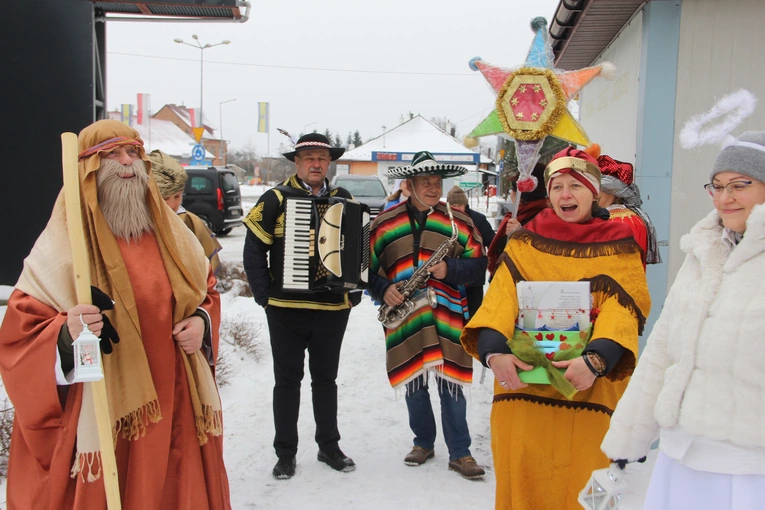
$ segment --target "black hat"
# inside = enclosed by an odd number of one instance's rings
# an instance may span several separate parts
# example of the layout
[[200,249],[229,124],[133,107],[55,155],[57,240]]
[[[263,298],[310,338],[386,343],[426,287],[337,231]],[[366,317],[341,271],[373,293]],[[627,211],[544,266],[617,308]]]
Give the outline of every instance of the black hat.
[[300,137],[292,152],[284,153],[284,157],[294,162],[296,154],[301,151],[325,148],[330,151],[330,156],[332,161],[336,160],[344,154],[346,148],[338,147],[333,147],[327,137],[319,133],[310,133]]

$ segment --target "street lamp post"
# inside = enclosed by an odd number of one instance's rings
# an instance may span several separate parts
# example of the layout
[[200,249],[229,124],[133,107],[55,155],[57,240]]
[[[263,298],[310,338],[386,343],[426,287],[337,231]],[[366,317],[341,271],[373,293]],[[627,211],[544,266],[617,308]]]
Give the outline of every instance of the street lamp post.
[[222,105],[231,102],[236,101],[236,98],[228,100],[219,103],[219,108],[220,130],[220,139],[221,147],[223,155],[223,165],[225,166],[227,163],[227,145],[223,136],[223,126],[222,109]]
[[224,40],[218,43],[212,44],[207,43],[203,45],[201,44],[197,35],[193,33],[192,38],[194,40],[195,44],[188,43],[179,38],[174,39],[174,43],[184,44],[200,50],[200,103],[199,122],[199,126],[204,127],[203,120],[203,83],[204,61],[204,50],[210,48],[220,45],[226,45],[230,44],[230,40]]
[[317,123],[317,121],[315,121],[304,125],[304,129],[303,133],[304,135],[307,134],[307,127],[313,125]]

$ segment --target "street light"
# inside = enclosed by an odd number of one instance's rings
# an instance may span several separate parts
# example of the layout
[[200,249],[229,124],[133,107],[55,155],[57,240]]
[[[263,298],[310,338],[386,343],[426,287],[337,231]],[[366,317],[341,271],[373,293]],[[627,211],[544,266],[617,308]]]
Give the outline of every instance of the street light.
[[193,33],[192,37],[196,44],[191,44],[186,42],[179,38],[174,39],[174,43],[184,44],[200,50],[200,102],[199,125],[204,128],[203,119],[203,78],[204,62],[203,53],[205,49],[211,48],[220,45],[226,45],[230,44],[230,40],[224,40],[218,43],[212,44],[201,44],[197,35]]
[[220,130],[220,138],[223,150],[225,151],[223,155],[223,165],[225,166],[227,163],[227,145],[224,139],[223,134],[222,106],[222,104],[230,103],[231,102],[236,101],[236,98],[230,99],[219,103],[219,108]]
[[304,127],[303,134],[307,134],[307,127],[313,125],[317,123],[319,121],[315,121],[304,125]]

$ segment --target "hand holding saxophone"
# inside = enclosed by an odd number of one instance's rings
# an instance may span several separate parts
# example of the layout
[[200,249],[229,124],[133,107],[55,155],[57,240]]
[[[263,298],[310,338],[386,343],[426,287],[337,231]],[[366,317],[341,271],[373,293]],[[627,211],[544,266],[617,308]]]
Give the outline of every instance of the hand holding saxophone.
[[429,268],[428,271],[432,277],[440,280],[444,279],[447,275],[447,271],[448,271],[446,262],[442,259],[441,261]]
[[399,292],[397,284],[391,284],[386,290],[383,297],[384,302],[389,306],[397,306],[402,304],[405,300],[404,296]]

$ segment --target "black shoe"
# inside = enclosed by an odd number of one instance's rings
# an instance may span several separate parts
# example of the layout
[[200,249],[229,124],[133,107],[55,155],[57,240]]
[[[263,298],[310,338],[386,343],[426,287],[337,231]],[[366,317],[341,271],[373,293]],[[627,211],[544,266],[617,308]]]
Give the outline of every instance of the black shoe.
[[296,461],[295,456],[281,456],[276,464],[273,469],[272,473],[275,479],[289,479],[294,476],[296,467]]
[[345,455],[339,448],[327,452],[320,450],[317,456],[318,460],[325,463],[335,470],[343,472],[349,472],[355,470],[356,466],[353,460]]

